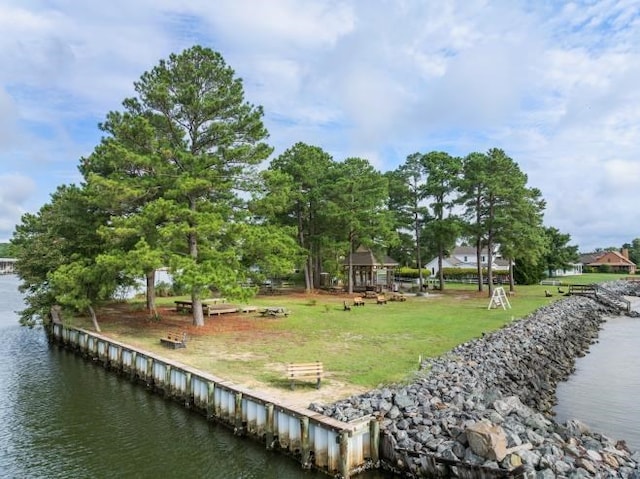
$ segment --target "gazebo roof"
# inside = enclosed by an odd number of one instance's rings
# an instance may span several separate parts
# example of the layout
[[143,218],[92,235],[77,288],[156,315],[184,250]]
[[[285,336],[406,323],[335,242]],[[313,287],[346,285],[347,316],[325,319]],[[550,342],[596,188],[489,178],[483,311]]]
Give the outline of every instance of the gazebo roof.
[[[351,264],[354,266],[381,266],[392,267],[397,266],[400,264],[388,256],[385,255],[383,261],[378,260],[370,250],[361,247],[350,255],[351,259]],[[343,265],[347,266],[350,262],[348,257],[343,261]]]

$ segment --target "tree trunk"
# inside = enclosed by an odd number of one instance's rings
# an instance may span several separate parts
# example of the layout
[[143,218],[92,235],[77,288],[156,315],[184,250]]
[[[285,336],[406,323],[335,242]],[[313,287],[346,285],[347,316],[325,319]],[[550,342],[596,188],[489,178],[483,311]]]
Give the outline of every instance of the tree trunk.
[[349,246],[348,273],[348,294],[353,294],[353,262],[352,254],[353,246],[351,237],[349,242]]
[[444,283],[443,264],[443,260],[444,252],[442,247],[439,247],[438,258],[438,272],[439,288],[441,291],[444,290]]
[[512,259],[509,259],[509,288],[510,292],[514,292],[515,291],[514,272],[514,263]]
[[488,252],[487,253],[487,268],[488,290],[488,296],[491,297],[493,293],[493,272],[492,267],[493,251],[492,253],[493,243],[490,235],[487,245]]
[[157,315],[156,307],[155,305],[156,301],[155,288],[155,270],[151,270],[146,273],[146,307],[151,316]]
[[[311,255],[311,251],[307,249],[308,255],[309,255],[305,261],[304,267],[305,285],[305,293],[311,293],[312,289],[312,276],[311,259],[309,256]],[[300,211],[300,206],[298,206],[297,220],[298,222],[298,243],[301,248],[305,249],[305,241],[302,215]]]
[[54,324],[60,324],[62,323],[61,312],[61,307],[58,305],[53,305],[50,310],[50,314],[51,320]]
[[97,320],[97,317],[94,310],[92,306],[88,306],[88,310],[89,310],[93,325],[96,332],[100,333],[101,331],[100,327]]
[[476,252],[477,260],[477,264],[478,286],[478,291],[483,293],[483,284],[482,263],[481,261],[482,257],[481,252],[482,242],[479,236],[476,241],[476,245],[477,253]]
[[417,211],[417,203],[415,206],[416,211],[414,218],[415,223],[416,245],[416,259],[419,276],[419,291],[423,291],[423,280],[421,260],[420,245],[420,236],[419,219]]
[[192,302],[193,320],[193,324],[199,327],[204,326],[204,317],[203,312],[202,301],[196,293],[194,289],[191,296]]
[[[193,324],[198,327],[204,326],[204,320],[202,304],[198,289],[194,286],[191,291],[192,311]],[[189,248],[189,253],[192,259],[197,263],[198,257],[197,237],[195,232],[193,230],[188,234]],[[191,200],[191,210],[195,212],[196,210],[196,205],[195,200]],[[194,225],[189,225],[193,228]]]

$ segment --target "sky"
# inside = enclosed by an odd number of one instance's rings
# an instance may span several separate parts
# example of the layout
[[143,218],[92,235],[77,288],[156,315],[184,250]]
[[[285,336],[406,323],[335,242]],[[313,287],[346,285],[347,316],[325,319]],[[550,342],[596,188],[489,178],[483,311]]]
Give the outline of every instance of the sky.
[[445,151],[457,157],[501,147],[528,177],[528,186],[539,188],[547,204],[543,222],[568,234],[581,253],[631,242],[640,232],[640,0],[527,0],[126,0],[0,0],[0,242],[9,241],[23,213],[37,213],[60,184],[80,184],[79,159],[90,154],[102,138],[98,125],[109,111],[122,110],[122,100],[135,95],[133,83],[162,59],[197,44],[218,51],[243,82],[247,102],[262,106],[274,158],[299,141],[321,147],[337,161],[354,156],[368,159],[380,172],[394,170],[414,152]]

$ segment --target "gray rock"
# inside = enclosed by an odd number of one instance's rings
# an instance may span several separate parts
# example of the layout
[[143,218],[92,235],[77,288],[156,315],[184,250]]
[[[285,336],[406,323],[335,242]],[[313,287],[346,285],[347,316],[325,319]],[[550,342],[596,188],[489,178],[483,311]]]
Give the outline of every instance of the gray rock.
[[417,404],[414,399],[406,394],[396,394],[393,399],[394,404],[399,408],[403,409],[416,406]]
[[393,405],[389,411],[387,413],[387,417],[393,420],[401,416],[401,413],[398,407],[394,405]]
[[[578,421],[570,421],[565,425],[556,424],[550,417],[555,400],[555,386],[573,372],[576,358],[584,354],[597,337],[605,314],[610,314],[610,309],[588,298],[572,296],[549,305],[506,327],[461,345],[442,357],[425,360],[414,381],[406,386],[382,388],[326,406],[318,404],[310,405],[313,410],[344,421],[371,415],[379,417],[381,430],[392,435],[393,443],[406,446],[407,450],[440,452],[460,458],[469,464],[487,464],[508,470],[521,460],[526,478],[559,476],[564,477],[614,477],[640,479],[640,453],[630,454],[624,446],[590,430],[588,426]],[[465,429],[482,420],[504,427],[507,446],[519,449],[507,452],[502,460],[485,462],[466,445],[471,443]],[[420,461],[416,458],[398,458],[407,473]],[[640,296],[640,285],[620,284],[614,287],[629,294],[631,288]],[[389,466],[397,467],[395,458]]]

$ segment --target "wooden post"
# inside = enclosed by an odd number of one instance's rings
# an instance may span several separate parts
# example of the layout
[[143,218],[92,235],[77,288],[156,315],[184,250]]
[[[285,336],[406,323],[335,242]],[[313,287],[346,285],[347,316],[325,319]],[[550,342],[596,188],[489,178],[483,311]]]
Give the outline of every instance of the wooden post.
[[185,378],[186,376],[185,385],[185,389],[184,394],[185,404],[188,408],[194,401],[193,402],[194,397],[191,390],[192,384],[192,374],[189,372],[185,372]]
[[117,360],[117,368],[120,372],[124,370],[124,366],[122,360],[123,353],[123,349],[121,346],[117,346],[117,356],[116,354]]
[[300,418],[300,423],[301,435],[300,439],[301,443],[301,463],[303,468],[307,469],[311,468],[310,455],[309,427],[309,418],[306,416]]
[[215,382],[209,382],[207,388],[208,395],[207,400],[207,418],[210,419],[215,416]]
[[131,356],[130,377],[132,379],[136,378],[138,376],[137,371],[137,351],[133,350]]
[[379,423],[376,418],[372,418],[369,423],[370,443],[370,458],[375,466],[379,461],[379,453],[380,431]]
[[350,479],[350,469],[349,432],[343,430],[339,436],[339,448],[340,452],[339,465],[339,472],[343,479]]
[[172,367],[168,365],[165,365],[165,367],[164,390],[165,396],[171,396],[172,394],[173,387],[171,381],[171,373]]
[[235,406],[234,429],[234,434],[239,435],[243,435],[244,431],[242,420],[242,392],[237,392],[234,397],[235,401]]
[[274,404],[269,403],[265,405],[266,411],[265,436],[266,449],[270,450],[274,448]]
[[92,347],[93,345],[92,354],[92,359],[99,359],[99,347],[97,338],[93,337]]
[[154,385],[153,368],[154,359],[150,357],[147,357],[147,362],[145,375],[145,379],[150,387]]

